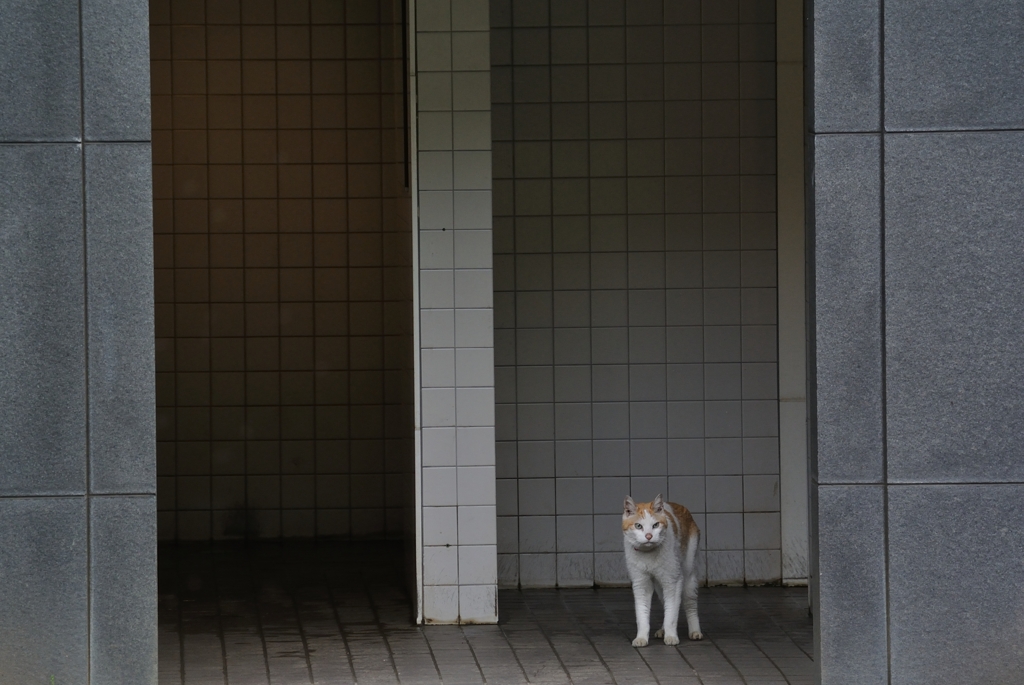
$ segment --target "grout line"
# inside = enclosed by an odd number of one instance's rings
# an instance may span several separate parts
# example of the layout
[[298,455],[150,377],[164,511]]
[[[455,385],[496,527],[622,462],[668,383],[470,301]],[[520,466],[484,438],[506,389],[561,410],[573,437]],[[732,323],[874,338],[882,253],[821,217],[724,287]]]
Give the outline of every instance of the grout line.
[[308,638],[303,624],[300,606],[300,601],[297,599],[294,587],[288,587],[288,595],[294,611],[297,630],[303,647],[303,654],[309,679],[310,685],[314,685],[315,681],[314,676],[311,657],[311,651]]
[[[207,224],[206,237],[207,257],[206,264],[207,298],[208,336],[207,349],[208,401],[207,416],[210,428],[207,444],[209,451],[206,480],[210,495],[208,516],[209,524],[209,539],[216,539],[213,502],[214,488],[213,470],[214,426],[213,388],[214,380],[213,345],[213,323],[212,319],[213,301],[213,272],[211,266],[213,260],[212,219],[211,203],[207,200],[206,214]],[[209,122],[210,98],[208,93],[203,96],[206,115],[205,131],[207,190],[209,196],[210,163],[209,146]],[[203,64],[207,85],[209,82],[209,69],[208,46],[204,38],[204,53]],[[177,340],[176,320],[177,298],[175,293],[172,309],[174,341]],[[177,394],[178,386],[177,377],[178,369],[174,364],[175,418],[177,422]],[[172,268],[178,268],[174,259],[175,245],[177,237],[176,232],[172,240]],[[175,131],[172,117],[171,146],[172,164],[175,160],[173,149]],[[175,493],[178,493],[178,472],[175,468]],[[177,468],[177,451],[178,443],[175,438],[174,444]],[[173,41],[171,47],[171,58],[175,57]],[[175,33],[171,30],[171,42]],[[204,34],[207,25],[204,21]],[[227,672],[225,655],[225,673]]]
[[485,674],[475,650],[469,637],[465,632],[465,624],[460,623],[458,626],[459,631],[462,635],[466,642],[466,644],[473,659],[481,678],[484,684],[488,682]]
[[[705,341],[704,262],[705,243],[704,236],[704,197],[702,191],[700,203],[700,244],[701,278],[700,288],[701,294],[701,354],[700,358],[701,376],[701,394],[702,424],[701,439],[703,462],[701,477],[704,493],[703,518],[704,530],[698,541],[698,556],[700,552],[700,543],[703,538],[704,577],[703,587],[711,587],[710,568],[710,555],[707,532],[709,519],[708,502],[707,415],[706,387],[705,380],[706,370],[705,349],[706,345]],[[703,77],[704,52],[703,48],[704,8],[702,2],[698,7],[698,25],[701,35],[700,50],[701,56],[700,67],[701,71],[700,132],[700,161],[701,181],[703,185],[703,142],[705,137]],[[741,121],[741,116],[738,112],[737,134]],[[737,110],[741,108],[737,100]],[[742,445],[741,447],[741,464],[742,462]]]
[[[243,392],[241,411],[242,425],[242,466],[244,485],[243,500],[244,512],[242,526],[242,537],[245,542],[256,539],[257,531],[251,529],[260,525],[255,519],[255,514],[250,505],[249,495],[251,482],[249,470],[249,443],[248,434],[249,404],[248,394],[250,378],[248,363],[248,303],[245,290],[245,277],[247,269],[246,244],[250,235],[246,228],[249,206],[246,190],[245,127],[246,98],[241,95],[242,88],[239,86],[239,117],[238,132],[240,141],[241,193],[241,253],[242,298],[241,315],[242,323],[241,352]],[[243,64],[241,46],[239,41],[239,66],[240,74]],[[239,13],[239,33],[242,29],[242,21]]]
[[[505,644],[512,655],[523,676],[524,682],[529,680],[522,662],[520,659],[518,654],[512,645],[504,628],[502,623],[499,622],[496,626],[504,640]],[[508,590],[508,592],[520,592],[517,590]]]
[[841,130],[814,132],[814,137],[849,136],[876,136],[881,134],[902,136],[907,135],[952,134],[1014,133],[1024,133],[1024,127],[1020,128],[977,128],[955,129],[936,128],[932,129],[918,129],[892,130],[888,129],[847,131]]
[[96,493],[80,492],[66,494],[56,493],[21,495],[0,495],[0,501],[11,500],[55,499],[64,499],[95,498],[102,497],[106,498],[137,497],[151,497],[156,494],[152,492],[122,492]]
[[[315,242],[315,211],[316,203],[312,186],[314,169],[313,143],[312,105],[311,103],[309,127],[310,196],[309,203],[310,219],[309,232],[310,250],[309,269],[312,276],[311,281],[310,304],[312,319],[313,372],[311,372],[312,402],[312,432],[313,511],[313,537],[315,541],[320,538],[320,511],[317,485],[321,474],[319,462],[318,437],[318,416],[316,359],[317,333],[315,259],[313,255]],[[310,3],[306,1],[305,6],[309,9],[309,23],[304,26],[309,49],[309,65],[308,74],[312,91],[313,68],[312,51],[312,20]],[[347,140],[346,142],[346,161],[347,159]],[[312,94],[309,100],[312,104]]]
[[[348,191],[348,170],[346,170],[346,186],[344,190],[345,221],[344,228],[345,256],[345,278],[346,282],[345,295],[346,334],[345,371],[346,384],[345,393],[345,435],[346,463],[348,498],[348,520],[344,536],[351,541],[354,537],[354,517],[355,509],[353,505],[355,490],[353,486],[354,474],[353,470],[354,446],[352,438],[352,383],[353,379],[352,366],[353,319],[352,310],[353,272],[351,242],[352,199]],[[351,164],[352,151],[348,148],[352,133],[350,112],[346,109],[344,120],[345,152],[346,165]],[[349,19],[346,6],[343,21],[347,32]],[[346,74],[345,84],[346,106],[349,82]],[[314,266],[314,290],[316,281],[316,270]],[[315,122],[311,120],[311,130],[315,129]],[[346,40],[346,57],[348,46]],[[312,68],[312,58],[310,62]]]
[[[551,355],[551,384],[552,442],[553,506],[553,518],[555,529],[554,574],[554,586],[559,587],[559,560],[563,552],[558,542],[557,528],[559,519],[562,515],[558,494],[559,473],[558,466],[558,423],[557,368],[555,332],[555,299],[554,236],[555,227],[554,216],[551,216],[549,234],[551,279],[548,297],[552,317],[550,327]],[[547,112],[549,136],[546,145],[548,156],[547,177],[553,189],[554,166],[554,123],[553,108],[549,104]],[[552,59],[551,38],[552,31],[551,4],[547,2],[547,26],[545,27],[547,36],[547,73],[550,81]],[[593,568],[593,506],[591,503],[590,547],[591,563]],[[510,33],[514,35],[516,30],[512,29]],[[592,426],[591,428],[591,445],[592,443]],[[553,99],[549,93],[549,100]],[[493,151],[493,139],[491,145]],[[593,496],[591,491],[591,501]]]
[[749,684],[746,678],[740,669],[735,665],[733,661],[718,644],[716,641],[712,640],[710,642],[719,653],[728,665],[733,668],[737,675],[744,685],[757,685],[753,683]]
[[83,332],[84,393],[85,463],[85,493],[84,497],[85,513],[86,583],[87,592],[86,607],[86,683],[92,683],[93,669],[93,633],[92,628],[93,612],[92,560],[93,544],[91,523],[92,455],[91,447],[90,362],[89,271],[88,266],[89,230],[86,151],[87,147],[85,124],[86,111],[85,90],[84,41],[85,37],[83,7],[80,0],[78,4],[79,75],[81,203],[82,217]]
[[220,575],[217,571],[216,566],[212,566],[212,578],[214,594],[214,602],[216,611],[217,629],[217,635],[219,639],[221,651],[221,663],[224,685],[229,685],[229,675],[227,649],[221,601],[220,584]]
[[879,0],[879,133],[878,138],[879,170],[879,251],[880,347],[881,369],[880,390],[883,475],[883,509],[885,582],[883,589],[885,597],[886,641],[886,675],[888,683],[892,684],[892,626],[890,598],[890,548],[888,437],[887,412],[887,359],[886,314],[886,246],[885,143],[885,0]]
[[327,583],[327,588],[331,609],[338,631],[338,635],[341,639],[347,659],[349,670],[353,677],[353,682],[355,682],[356,675],[353,656],[338,610],[338,600],[335,595],[334,588],[330,583]]
[[428,653],[435,670],[439,683],[442,683],[442,676],[438,662],[432,646],[423,629],[423,625],[418,625],[417,630],[423,638],[423,641],[427,648]]
[[455,33],[452,22],[452,9],[449,1],[448,31],[449,67],[448,75],[452,85],[452,98],[449,111],[451,123],[451,148],[448,152],[452,171],[452,179],[451,192],[453,212],[451,229],[452,243],[451,253],[452,259],[451,277],[453,298],[452,303],[452,333],[453,337],[452,348],[453,374],[452,388],[454,424],[452,428],[456,444],[453,471],[455,478],[455,506],[456,520],[455,524],[456,540],[454,545],[455,559],[457,623],[462,626],[462,617],[461,594],[462,584],[460,559],[461,553],[459,517],[460,502],[458,487],[459,465],[457,439],[459,424],[458,404],[459,388],[457,373],[458,344],[455,323],[458,309],[456,305],[457,294],[456,290],[455,277],[457,271],[455,261],[455,241],[456,237],[455,214],[455,193],[454,170],[455,161],[454,86],[454,57],[451,38]]
[[[281,129],[277,111],[275,112],[274,144],[275,228],[273,239],[276,250],[276,264],[274,268],[277,289],[275,307],[277,354],[276,384],[277,394],[277,417],[278,422],[277,447],[278,512],[279,526],[278,537],[283,539],[285,535],[284,461],[285,455],[283,435],[284,431],[284,404],[281,391],[284,353],[282,349],[281,296],[281,203],[280,174],[282,167],[280,159]],[[279,100],[279,87],[277,71],[278,59],[278,31],[277,4],[274,8],[274,34],[273,41],[275,74],[274,79],[274,102],[276,111]]]
[[[384,184],[386,178],[391,175],[385,172],[385,128],[384,89],[383,74],[378,71],[378,92],[376,97],[380,119],[377,123],[379,127],[378,146],[380,176],[379,205],[381,219],[380,234],[380,271],[381,275],[379,295],[380,313],[379,343],[381,348],[380,393],[380,409],[382,417],[382,432],[380,436],[381,452],[380,456],[381,486],[384,496],[382,516],[383,520],[383,537],[387,537],[390,533],[388,522],[388,483],[389,477],[388,462],[387,393],[387,331],[385,325],[384,312],[386,304],[385,297],[385,282],[387,270],[387,262],[385,251],[386,220],[388,215]],[[378,35],[380,35],[384,20],[380,13],[380,5],[378,5]],[[383,45],[381,45],[378,64],[384,64]]]
[[[512,152],[512,187],[510,227],[511,239],[511,268],[512,288],[510,300],[512,324],[511,334],[512,360],[512,370],[511,378],[516,416],[515,423],[516,428],[514,438],[510,441],[515,447],[515,496],[516,546],[516,588],[522,590],[522,546],[521,519],[524,515],[521,510],[520,503],[520,482],[523,477],[520,473],[519,464],[519,450],[520,446],[518,426],[519,389],[518,378],[518,332],[519,328],[518,313],[518,292],[516,280],[517,266],[516,207],[516,200],[514,190],[514,180],[516,176],[516,158],[514,152],[517,140],[513,114],[514,110],[515,74],[514,61],[516,38],[516,32],[512,27],[514,23],[511,17],[512,11],[510,7],[509,16],[510,24],[507,28],[509,35],[509,82],[512,95],[511,100],[507,105],[512,122],[510,124],[511,141],[505,141],[511,144]],[[492,311],[492,336],[494,335],[493,324],[496,318],[493,314],[495,307]],[[492,156],[494,145],[492,130],[491,140]],[[557,580],[557,557],[555,575]],[[492,270],[494,266],[492,254]],[[492,195],[493,193],[493,178],[492,180]],[[493,112],[493,102],[491,106]]]
[[362,579],[365,588],[367,597],[375,620],[374,621],[380,634],[388,653],[388,661],[395,676],[396,680],[401,681],[397,665],[394,658],[394,652],[387,638],[387,631],[385,625],[381,620],[379,611],[376,602],[374,601],[373,586],[366,586],[366,578]]
[[72,139],[66,140],[0,140],[0,147],[13,146],[53,146],[74,145],[83,146],[87,144],[101,144],[106,145],[129,144],[147,144],[152,142],[148,140],[118,139],[109,140],[103,139],[95,139],[85,140],[83,132],[83,138],[79,140]]
[[[255,612],[255,616],[257,624],[256,629],[259,635],[267,683],[273,683],[269,661],[270,657],[267,646],[267,638],[265,630],[265,623],[260,603],[259,592],[252,592],[251,599]],[[251,563],[247,563],[247,568],[249,572],[246,577],[247,583],[250,589],[255,589],[258,585],[253,576],[256,567]],[[246,556],[250,556],[247,551]]]
[[[186,681],[186,663],[185,648],[186,644],[184,628],[183,603],[180,599],[181,594],[181,578],[180,557],[175,558],[174,572],[175,588],[178,601],[174,604],[177,620],[176,624],[179,647],[179,671],[181,684],[185,685]],[[177,545],[176,539],[173,544]]]

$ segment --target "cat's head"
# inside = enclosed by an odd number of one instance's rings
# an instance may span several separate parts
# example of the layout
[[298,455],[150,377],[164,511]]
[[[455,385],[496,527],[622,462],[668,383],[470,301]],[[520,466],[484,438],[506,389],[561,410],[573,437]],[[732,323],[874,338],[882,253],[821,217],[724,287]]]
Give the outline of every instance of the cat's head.
[[635,549],[639,551],[648,551],[656,548],[662,544],[666,537],[669,523],[665,510],[665,505],[660,493],[651,503],[635,503],[631,497],[627,497],[624,504],[622,527],[625,540]]

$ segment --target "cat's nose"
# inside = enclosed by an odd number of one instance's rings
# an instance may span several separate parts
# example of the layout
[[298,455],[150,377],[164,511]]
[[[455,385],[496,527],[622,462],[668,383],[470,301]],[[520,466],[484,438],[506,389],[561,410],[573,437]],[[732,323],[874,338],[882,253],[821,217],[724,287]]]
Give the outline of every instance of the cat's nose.
[[651,540],[653,536],[653,534],[651,533],[647,533],[646,535],[646,539],[649,540]]

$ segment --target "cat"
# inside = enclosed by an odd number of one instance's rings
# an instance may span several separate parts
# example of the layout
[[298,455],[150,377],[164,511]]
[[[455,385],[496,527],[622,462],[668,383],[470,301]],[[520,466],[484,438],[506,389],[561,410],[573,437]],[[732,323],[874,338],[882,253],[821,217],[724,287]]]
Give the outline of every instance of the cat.
[[697,583],[695,561],[700,535],[700,531],[689,511],[682,505],[664,502],[660,494],[651,502],[636,504],[630,496],[625,499],[622,523],[626,563],[633,590],[638,634],[631,644],[635,647],[647,646],[649,639],[652,593],[657,592],[664,605],[664,626],[655,633],[654,637],[663,637],[666,645],[679,645],[677,626],[681,602],[685,610],[688,636],[691,640],[702,640],[697,609]]

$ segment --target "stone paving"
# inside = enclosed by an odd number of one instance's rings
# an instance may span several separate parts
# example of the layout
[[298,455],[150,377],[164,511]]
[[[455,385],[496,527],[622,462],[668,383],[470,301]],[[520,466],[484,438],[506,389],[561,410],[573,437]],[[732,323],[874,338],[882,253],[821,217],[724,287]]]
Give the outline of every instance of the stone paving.
[[433,685],[604,684],[753,685],[783,683],[809,685],[814,681],[811,657],[812,631],[804,588],[701,588],[700,593],[701,621],[706,640],[669,647],[658,641],[640,650],[629,645],[635,629],[630,589],[501,590],[499,625],[417,627],[412,625],[410,604],[404,585],[400,546],[394,543],[333,544],[262,543],[245,545],[172,545],[160,547],[159,593],[160,685],[255,685],[428,684]]

